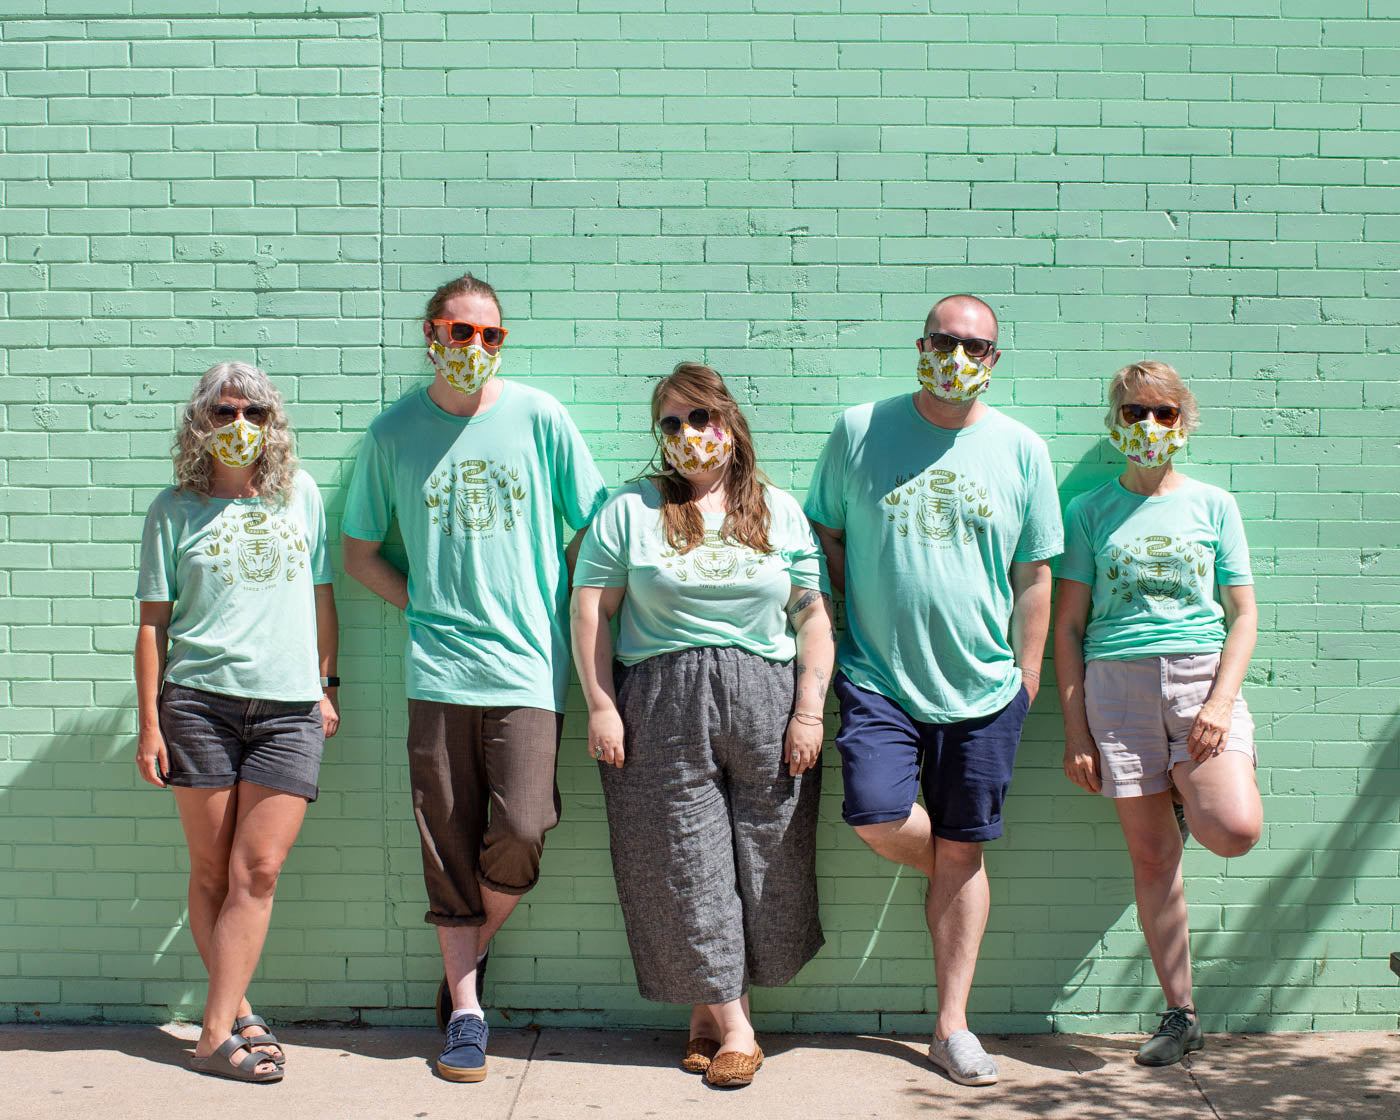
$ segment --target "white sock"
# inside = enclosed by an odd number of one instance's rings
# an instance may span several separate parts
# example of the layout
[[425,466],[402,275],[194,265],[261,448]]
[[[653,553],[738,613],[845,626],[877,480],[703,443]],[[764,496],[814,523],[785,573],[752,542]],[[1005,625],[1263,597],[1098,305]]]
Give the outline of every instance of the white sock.
[[452,1014],[449,1022],[454,1022],[460,1018],[469,1016],[473,1016],[484,1020],[484,1013],[479,1009],[464,1009],[462,1010],[455,1010]]

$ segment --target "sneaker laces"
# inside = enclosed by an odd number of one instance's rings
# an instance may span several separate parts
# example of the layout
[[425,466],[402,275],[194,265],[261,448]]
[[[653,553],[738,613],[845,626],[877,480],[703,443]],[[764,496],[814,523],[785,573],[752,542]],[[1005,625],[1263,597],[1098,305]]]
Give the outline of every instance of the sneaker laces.
[[452,1047],[462,1044],[479,1044],[485,1036],[486,1026],[484,1019],[475,1015],[463,1015],[449,1022],[448,1035],[448,1046]]
[[1166,1036],[1176,1041],[1182,1040],[1190,1030],[1193,1018],[1193,1011],[1186,1007],[1174,1007],[1168,1009],[1161,1017],[1159,1027],[1153,1037]]

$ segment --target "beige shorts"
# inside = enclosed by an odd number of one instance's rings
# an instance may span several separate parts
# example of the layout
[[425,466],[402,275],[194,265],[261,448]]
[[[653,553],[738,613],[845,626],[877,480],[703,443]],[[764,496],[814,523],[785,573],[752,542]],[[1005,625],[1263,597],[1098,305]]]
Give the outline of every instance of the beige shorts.
[[[1098,659],[1086,664],[1084,692],[1088,722],[1100,755],[1102,794],[1114,798],[1153,795],[1171,788],[1170,770],[1178,763],[1190,759],[1186,737],[1213,684],[1221,655],[1217,652],[1122,661]],[[1246,753],[1255,762],[1254,723],[1242,695],[1235,699],[1225,750]]]

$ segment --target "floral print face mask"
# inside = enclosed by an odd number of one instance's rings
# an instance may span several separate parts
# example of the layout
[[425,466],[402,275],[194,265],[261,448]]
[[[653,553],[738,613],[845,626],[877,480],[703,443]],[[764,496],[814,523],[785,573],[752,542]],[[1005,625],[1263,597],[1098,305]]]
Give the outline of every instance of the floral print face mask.
[[246,467],[255,462],[261,451],[264,439],[264,429],[239,416],[236,420],[214,430],[211,439],[211,451],[219,461],[227,466],[237,468]]
[[451,387],[467,395],[477,393],[499,369],[501,362],[501,353],[489,354],[479,343],[474,342],[465,347],[446,348],[434,340],[428,348],[429,357],[435,368]]
[[665,459],[677,471],[683,475],[697,474],[720,468],[727,464],[732,455],[733,443],[731,434],[717,423],[712,422],[700,432],[687,423],[677,435],[662,437],[662,448]]
[[1132,462],[1144,467],[1162,466],[1187,443],[1187,435],[1178,428],[1162,425],[1151,415],[1143,420],[1133,424],[1118,423],[1110,431],[1110,442]]
[[934,396],[949,403],[965,403],[973,400],[990,385],[990,368],[980,359],[968,357],[960,344],[952,353],[920,352],[917,370],[919,383]]

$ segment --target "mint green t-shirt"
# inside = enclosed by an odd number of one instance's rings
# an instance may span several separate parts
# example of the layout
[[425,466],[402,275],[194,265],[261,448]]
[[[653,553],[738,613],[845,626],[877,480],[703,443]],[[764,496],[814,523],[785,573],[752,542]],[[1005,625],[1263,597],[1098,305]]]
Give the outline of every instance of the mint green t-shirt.
[[1128,660],[1157,656],[1218,651],[1225,641],[1224,612],[1215,597],[1215,587],[1253,583],[1249,555],[1241,519],[1233,496],[1218,487],[1189,479],[1167,494],[1150,497],[1130,493],[1115,479],[1073,499],[1066,510],[1066,546],[1058,575],[1091,586],[1091,611],[1084,642],[1084,659]]
[[1014,602],[1009,574],[1011,563],[1048,559],[1062,551],[1062,529],[1053,472],[1045,443],[1024,425],[991,408],[974,425],[956,431],[937,427],[920,416],[910,393],[850,409],[839,418],[817,464],[804,510],[815,523],[845,532],[846,632],[838,651],[838,665],[853,684],[897,702],[914,720],[945,724],[995,713],[1014,699],[1022,682],[1007,632]]
[[434,404],[424,388],[408,394],[371,423],[352,476],[342,528],[346,536],[381,542],[397,517],[409,563],[405,678],[408,697],[462,705],[534,707],[562,712],[570,661],[565,625],[566,572],[560,518],[574,530],[586,526],[606,499],[607,490],[575,425],[563,407],[548,394],[515,382],[503,380],[501,397],[485,412],[468,419],[451,415]]
[[620,610],[616,657],[627,666],[667,652],[704,646],[737,647],[773,661],[785,662],[795,656],[795,638],[786,611],[793,585],[829,592],[824,563],[815,535],[794,498],[773,486],[764,487],[770,515],[769,543],[773,551],[767,555],[720,537],[724,513],[706,513],[704,542],[684,555],[667,543],[661,522],[659,492],[651,481],[642,480],[621,486],[599,513],[585,538],[575,569],[575,586],[627,588]]
[[176,684],[229,696],[293,702],[318,700],[321,696],[314,585],[331,583],[323,503],[316,484],[307,473],[298,471],[286,505],[280,506],[260,498],[211,498],[170,487],[156,497],[147,514],[142,540],[137,596],[140,601],[172,602],[164,680]]

